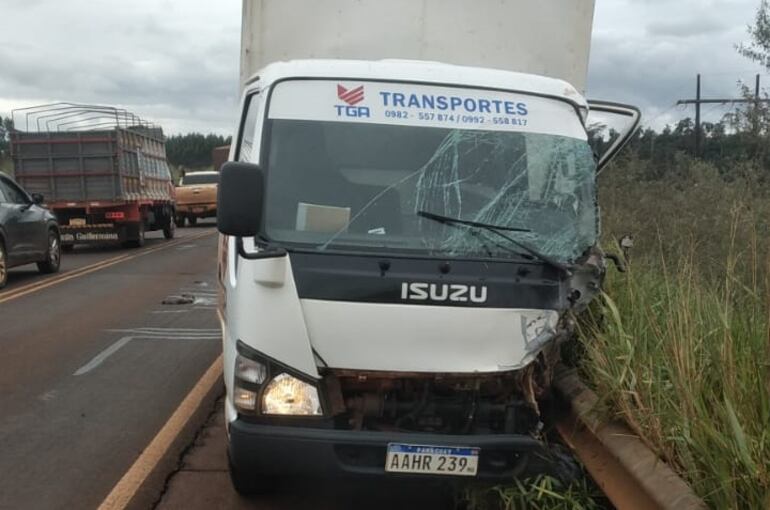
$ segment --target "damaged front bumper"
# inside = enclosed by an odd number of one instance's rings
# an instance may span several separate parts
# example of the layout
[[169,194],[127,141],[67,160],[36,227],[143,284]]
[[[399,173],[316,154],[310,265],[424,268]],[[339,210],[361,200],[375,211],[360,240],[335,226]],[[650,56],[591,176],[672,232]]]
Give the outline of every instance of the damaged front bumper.
[[275,475],[303,475],[328,477],[343,476],[384,476],[418,478],[449,478],[444,475],[386,473],[385,468],[387,447],[389,443],[451,447],[464,447],[479,448],[479,463],[476,479],[495,482],[546,474],[561,478],[564,474],[548,445],[527,435],[505,434],[470,435],[453,435],[422,433],[365,431],[311,428],[292,426],[279,426],[251,423],[238,418],[229,424],[229,461],[236,467],[258,476],[266,474]]

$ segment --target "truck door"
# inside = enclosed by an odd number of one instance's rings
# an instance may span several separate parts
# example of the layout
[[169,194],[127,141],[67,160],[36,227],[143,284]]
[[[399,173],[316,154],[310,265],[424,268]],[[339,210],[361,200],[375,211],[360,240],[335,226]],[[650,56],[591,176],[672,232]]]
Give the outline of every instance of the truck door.
[[46,249],[46,237],[44,217],[40,208],[35,206],[27,195],[17,186],[9,180],[0,178],[0,191],[5,200],[0,206],[3,210],[3,220],[7,238],[6,240],[9,259],[15,263],[27,261],[38,258]]

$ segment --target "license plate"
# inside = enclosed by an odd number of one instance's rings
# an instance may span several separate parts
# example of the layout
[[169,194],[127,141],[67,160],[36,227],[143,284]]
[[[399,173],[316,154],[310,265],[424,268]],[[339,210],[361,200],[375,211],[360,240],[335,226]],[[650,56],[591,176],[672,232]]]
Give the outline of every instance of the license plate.
[[85,226],[86,224],[86,219],[84,218],[70,218],[69,223],[70,226]]
[[463,447],[449,447],[390,443],[387,448],[386,463],[385,468],[386,472],[459,476],[476,476],[478,467],[479,448]]

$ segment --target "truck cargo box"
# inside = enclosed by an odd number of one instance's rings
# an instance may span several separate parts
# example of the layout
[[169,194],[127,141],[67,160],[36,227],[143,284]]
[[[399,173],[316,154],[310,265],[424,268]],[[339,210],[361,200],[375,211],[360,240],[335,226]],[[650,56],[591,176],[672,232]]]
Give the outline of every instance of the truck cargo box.
[[170,173],[166,160],[165,145],[162,133],[158,129],[132,128],[116,128],[110,130],[73,132],[12,132],[11,137],[11,149],[16,180],[30,192],[43,194],[48,204],[71,203],[87,205],[93,202],[126,202],[140,200],[171,200]]

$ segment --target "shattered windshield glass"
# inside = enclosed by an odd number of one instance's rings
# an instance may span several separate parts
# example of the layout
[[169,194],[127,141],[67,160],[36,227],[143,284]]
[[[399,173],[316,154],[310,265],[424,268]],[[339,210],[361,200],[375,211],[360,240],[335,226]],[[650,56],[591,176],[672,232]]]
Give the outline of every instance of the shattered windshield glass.
[[595,161],[586,140],[549,134],[341,122],[270,119],[266,127],[269,131],[269,147],[267,156],[266,233],[271,240],[321,249],[368,250],[423,253],[445,257],[516,257],[516,247],[485,229],[443,224],[417,215],[421,211],[460,219],[525,230],[506,234],[559,261],[573,261],[596,241]]

